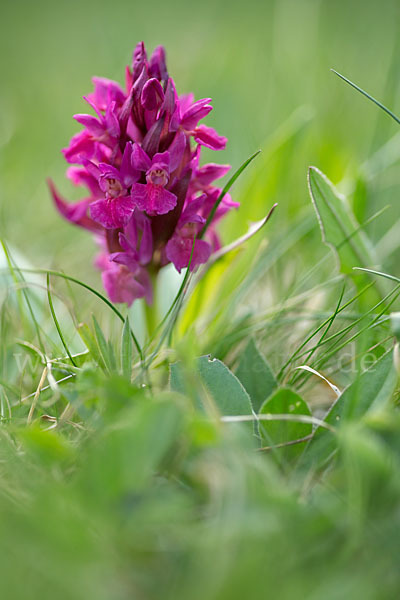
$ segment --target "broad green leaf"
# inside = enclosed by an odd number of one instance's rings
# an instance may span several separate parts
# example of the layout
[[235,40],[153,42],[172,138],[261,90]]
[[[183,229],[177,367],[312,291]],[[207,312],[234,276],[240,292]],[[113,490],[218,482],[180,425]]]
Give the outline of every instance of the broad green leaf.
[[[304,423],[297,421],[286,420],[266,421],[260,420],[259,424],[260,434],[262,438],[262,444],[265,446],[273,446],[290,443],[303,438],[311,434],[312,430],[312,423]],[[302,415],[311,416],[310,409],[304,400],[295,392],[288,388],[280,388],[269,398],[263,404],[259,413],[261,415],[272,414],[294,416]],[[281,460],[288,461],[299,455],[304,450],[304,442],[279,448],[278,456]]]
[[237,369],[235,373],[236,376],[245,388],[250,397],[254,411],[257,413],[263,403],[273,392],[277,387],[277,383],[270,367],[265,359],[258,350],[253,339],[250,339],[245,349],[241,355],[240,361]]
[[[339,427],[342,422],[358,420],[368,413],[379,412],[390,404],[397,384],[397,376],[393,362],[393,355],[391,351],[382,357],[370,368],[357,377],[354,382],[347,387],[332,406],[324,420],[330,426]],[[335,451],[337,446],[335,437],[328,430],[318,426],[305,454],[305,460],[321,464]]]
[[[196,377],[197,381],[188,381],[188,377],[183,367],[182,363],[175,363],[171,365],[170,370],[171,374],[170,379],[170,385],[172,389],[181,393],[188,393],[189,389],[194,398],[196,404],[202,411],[207,407],[204,405],[205,391],[212,400],[221,415],[248,415],[252,413],[250,397],[237,377],[229,370],[227,366],[217,359],[212,359],[208,356],[202,356],[197,361],[197,370]],[[198,384],[194,390],[193,386],[194,382]]]
[[397,377],[394,369],[392,352],[388,352],[369,369],[365,371],[349,386],[344,391],[335,403],[325,420],[328,424],[337,425],[338,420],[350,420],[359,419],[369,411],[385,408],[390,402],[397,383]]
[[313,205],[316,211],[324,242],[334,250],[339,260],[341,271],[348,274],[353,274],[352,269],[357,266],[368,266],[375,265],[377,261],[370,243],[367,237],[360,227],[345,197],[340,194],[324,174],[315,167],[310,167],[308,175],[309,189]]
[[102,502],[112,498],[121,498],[121,494],[126,494],[143,489],[146,483],[150,481],[157,472],[158,466],[169,449],[175,444],[178,437],[182,421],[182,413],[171,394],[160,394],[160,398],[151,403],[142,402],[124,410],[117,422],[113,421],[110,426],[99,432],[99,437],[91,445],[82,477],[86,479],[93,495],[101,497]]

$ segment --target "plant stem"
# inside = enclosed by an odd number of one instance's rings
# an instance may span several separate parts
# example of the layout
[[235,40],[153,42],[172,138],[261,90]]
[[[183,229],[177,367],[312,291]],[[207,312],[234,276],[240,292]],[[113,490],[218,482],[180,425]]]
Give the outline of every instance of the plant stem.
[[153,273],[155,274],[151,274],[151,278],[153,291],[153,301],[152,305],[148,305],[146,301],[144,305],[145,309],[145,317],[148,339],[152,338],[156,330],[158,324],[157,303],[157,273]]

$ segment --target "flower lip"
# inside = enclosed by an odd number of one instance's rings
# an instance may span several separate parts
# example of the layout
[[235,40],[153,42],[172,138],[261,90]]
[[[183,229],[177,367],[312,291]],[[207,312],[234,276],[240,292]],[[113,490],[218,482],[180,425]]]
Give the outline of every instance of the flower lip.
[[167,169],[165,165],[161,163],[156,163],[147,171],[146,175],[146,179],[147,183],[155,185],[164,187],[168,184],[169,180],[169,174]]
[[104,186],[104,190],[107,196],[111,198],[116,198],[122,195],[124,189],[119,180],[111,177],[110,178],[104,177],[102,180],[102,187]]

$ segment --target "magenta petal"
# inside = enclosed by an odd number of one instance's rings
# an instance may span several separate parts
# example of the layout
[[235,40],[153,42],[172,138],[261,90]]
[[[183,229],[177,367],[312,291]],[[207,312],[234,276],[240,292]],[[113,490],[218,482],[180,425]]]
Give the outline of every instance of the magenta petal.
[[118,118],[116,112],[116,105],[115,101],[110,103],[107,107],[105,116],[105,120],[108,132],[112,137],[117,138],[120,134],[120,126]]
[[102,176],[115,179],[120,180],[120,174],[119,170],[115,167],[107,163],[102,162],[98,164],[98,168],[100,176]]
[[134,212],[132,216],[127,223],[124,229],[124,232],[119,234],[120,241],[120,245],[127,251],[136,249],[138,238],[138,227],[136,215]]
[[209,103],[211,99],[207,98],[196,102],[185,111],[182,116],[181,121],[181,125],[185,130],[190,131],[194,129],[197,125],[200,120],[207,116],[212,109],[212,107]]
[[93,197],[97,197],[101,196],[101,191],[98,184],[97,179],[92,176],[86,169],[79,167],[69,167],[67,170],[67,175],[70,180],[77,186],[81,185],[85,185],[90,191]]
[[141,96],[141,101],[144,108],[149,111],[154,111],[159,109],[164,101],[164,92],[162,87],[160,83],[157,79],[153,78],[146,82],[143,88]]
[[170,173],[176,170],[181,163],[184,153],[186,146],[186,137],[183,131],[178,131],[175,136],[173,141],[168,150],[170,155]]
[[203,166],[196,171],[196,179],[199,184],[203,186],[208,186],[214,181],[224,176],[231,169],[231,165],[223,165],[212,163]]
[[133,55],[133,64],[132,68],[133,72],[133,82],[138,78],[147,62],[147,58],[145,46],[143,42],[139,42],[135,48]]
[[[166,255],[169,261],[171,261],[179,273],[184,268],[188,266],[193,246],[193,239],[189,237],[183,237],[176,233],[168,242],[166,248]],[[205,240],[196,240],[191,263],[190,268],[191,271],[200,264],[206,263],[211,254],[211,247]]]
[[151,260],[153,252],[153,239],[151,225],[150,220],[143,215],[142,228],[142,236],[140,244],[139,253],[139,260],[142,265],[148,264]]
[[110,255],[109,258],[110,261],[126,266],[132,273],[136,273],[139,267],[139,265],[133,254],[126,252],[118,252]]
[[74,119],[85,127],[88,131],[90,133],[95,137],[101,137],[104,133],[104,127],[97,118],[87,114],[74,114]]
[[145,296],[146,290],[144,286],[136,280],[131,272],[123,265],[114,265],[110,268],[102,273],[102,279],[104,287],[111,301],[115,303],[126,303],[129,307],[133,302],[134,300]]
[[149,72],[150,76],[165,81],[168,79],[168,73],[166,65],[166,55],[165,50],[163,46],[158,46],[154,51],[150,59],[149,64]]
[[157,185],[147,184],[148,191],[149,205],[146,211],[150,215],[165,214],[172,210],[176,206],[177,202],[177,197],[172,193],[166,190],[162,187]]
[[146,153],[138,143],[133,144],[131,159],[132,166],[135,170],[140,171],[146,171],[150,168],[151,164],[151,160]]
[[113,199],[103,199],[93,202],[90,206],[90,212],[92,219],[107,229],[114,229],[124,227],[127,223],[133,212],[135,204],[130,197],[120,197]]
[[101,77],[93,77],[92,81],[94,85],[94,92],[88,98],[101,110],[106,110],[107,106],[110,102],[115,101],[118,106],[122,106],[126,98],[125,94],[117,82]]
[[199,125],[193,132],[194,137],[196,142],[213,150],[222,150],[226,148],[227,138],[221,136],[212,128],[208,127],[204,125]]
[[182,116],[190,107],[194,102],[194,94],[192,93],[188,93],[190,94],[186,94],[179,96],[180,115]]
[[140,178],[140,172],[132,167],[132,152],[133,146],[132,142],[128,142],[125,147],[122,159],[120,170],[120,174],[123,183],[126,188],[128,188],[135,182]]
[[165,214],[172,210],[177,205],[177,197],[173,194],[160,186],[148,183],[149,184],[139,184],[137,183],[132,186],[131,195],[133,202],[140,210],[144,211],[151,216]]
[[52,181],[48,179],[48,183],[53,200],[56,207],[60,214],[67,220],[74,224],[84,228],[90,231],[96,232],[101,228],[93,221],[88,217],[87,212],[91,199],[85,199],[73,204],[66,202],[58,193]]
[[153,293],[152,282],[149,274],[147,270],[142,267],[135,276],[136,281],[137,281],[143,286],[144,292],[144,297],[148,305],[151,305],[153,302]]
[[87,159],[92,158],[96,150],[96,142],[92,138],[88,131],[84,130],[73,136],[68,147],[64,148],[62,152],[65,158],[68,163],[81,163],[83,158]]
[[152,167],[156,166],[164,169],[169,172],[170,168],[170,155],[169,151],[164,151],[166,152],[155,154],[152,161]]

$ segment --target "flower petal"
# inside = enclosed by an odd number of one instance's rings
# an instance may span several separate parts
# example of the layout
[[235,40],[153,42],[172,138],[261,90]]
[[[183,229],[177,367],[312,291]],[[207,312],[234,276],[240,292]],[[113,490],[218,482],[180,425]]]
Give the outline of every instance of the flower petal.
[[198,101],[192,104],[183,114],[181,118],[181,124],[182,128],[188,131],[193,130],[197,126],[198,122],[209,114],[213,107],[209,103],[211,100],[211,98],[207,98]]
[[144,65],[147,61],[147,56],[145,46],[143,42],[139,42],[135,48],[133,55],[133,81],[135,81],[141,73]]
[[168,77],[168,73],[166,65],[166,57],[165,48],[162,46],[158,46],[154,51],[150,59],[149,64],[149,73],[151,77],[155,77],[159,80],[167,81]]
[[130,197],[120,197],[118,198],[97,200],[90,205],[90,212],[92,219],[107,229],[114,229],[124,227],[127,223],[133,212],[135,204]]
[[95,137],[101,137],[104,133],[104,127],[102,123],[95,117],[91,115],[87,114],[75,114],[73,118],[87,129],[88,132]]
[[145,286],[138,282],[130,271],[123,265],[117,265],[113,264],[110,268],[102,272],[102,279],[104,287],[111,301],[115,303],[126,303],[129,307],[133,302],[134,300],[146,296],[146,291]]
[[181,163],[184,153],[186,146],[186,137],[184,133],[180,129],[176,134],[168,150],[170,155],[170,173],[176,170]]
[[91,199],[85,199],[73,204],[66,202],[58,193],[52,181],[48,179],[48,183],[53,200],[56,207],[60,214],[67,220],[74,224],[84,228],[90,231],[97,232],[100,228],[87,214],[88,209]]
[[138,143],[134,143],[133,145],[131,159],[131,163],[134,169],[138,171],[146,171],[150,168],[151,164],[151,160],[146,153]]
[[89,131],[84,130],[73,136],[68,147],[61,150],[65,158],[68,163],[81,163],[83,158],[89,159],[93,157],[96,151],[96,143],[88,132]]
[[97,197],[101,196],[101,191],[98,184],[97,179],[90,173],[85,168],[72,166],[67,169],[67,176],[76,186],[85,185],[90,191],[93,197]]
[[118,138],[120,134],[120,126],[116,111],[116,101],[110,103],[107,107],[105,117],[105,122],[107,127],[107,131],[112,138]]
[[[169,261],[171,261],[179,273],[184,268],[188,266],[193,246],[193,238],[189,237],[184,237],[178,234],[175,234],[169,241],[166,246],[166,255]],[[191,263],[190,268],[191,271],[200,264],[206,263],[211,254],[211,248],[210,244],[203,240],[196,240]]]
[[133,202],[140,210],[145,211],[149,216],[165,214],[172,210],[177,205],[177,197],[173,194],[160,186],[149,183],[145,184],[136,183],[132,186],[131,195]]
[[87,97],[101,110],[104,111],[110,102],[115,101],[118,106],[122,106],[125,102],[126,96],[119,84],[115,81],[100,77],[93,77],[92,81],[94,85],[94,92]]
[[142,105],[146,110],[150,111],[154,111],[159,109],[162,105],[164,101],[164,92],[162,87],[160,83],[157,79],[153,78],[147,81],[144,86],[142,92],[141,97],[141,101]]
[[212,128],[208,127],[204,125],[200,125],[194,129],[193,134],[196,142],[213,150],[222,150],[226,148],[227,138],[221,136]]
[[202,186],[208,186],[214,181],[223,177],[231,169],[231,165],[222,165],[214,163],[209,163],[199,168],[196,172],[196,182]]

